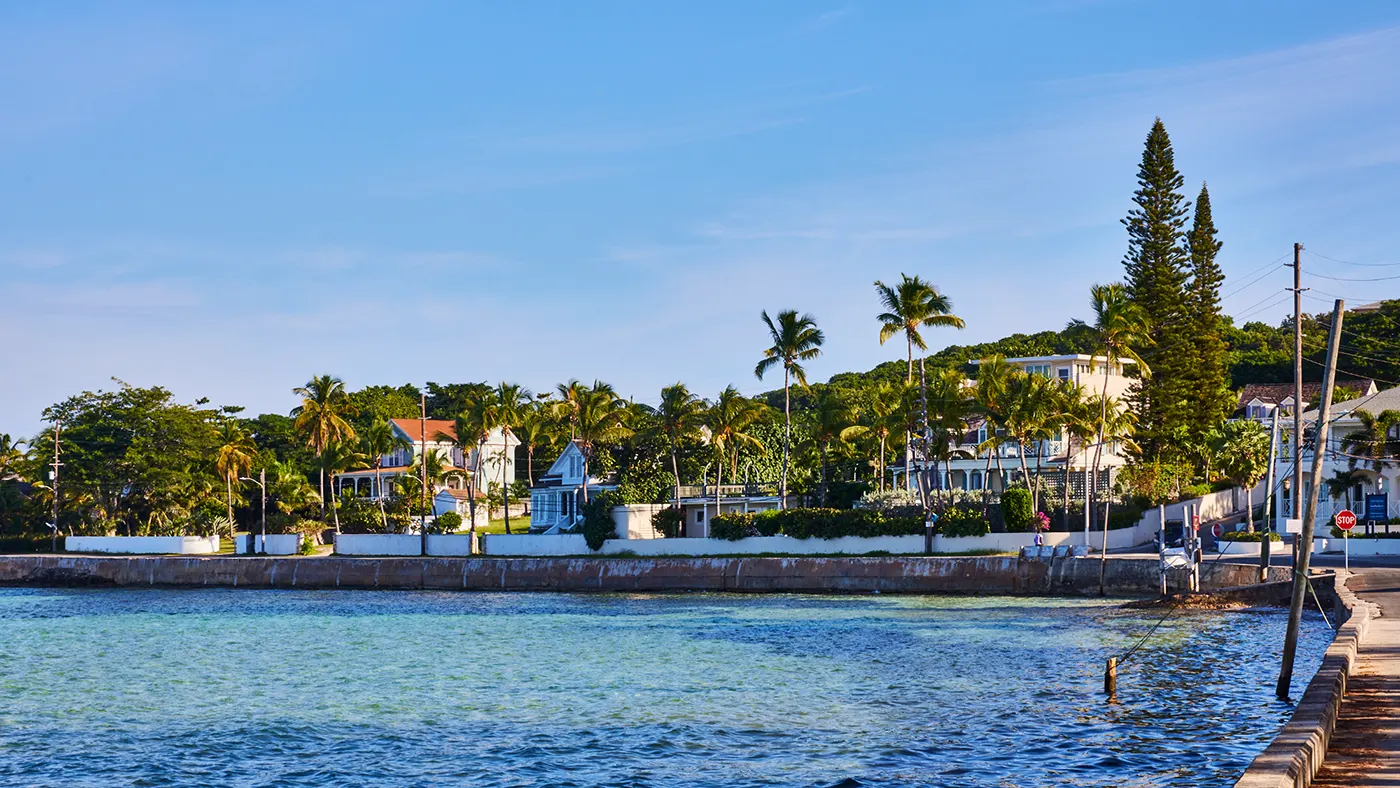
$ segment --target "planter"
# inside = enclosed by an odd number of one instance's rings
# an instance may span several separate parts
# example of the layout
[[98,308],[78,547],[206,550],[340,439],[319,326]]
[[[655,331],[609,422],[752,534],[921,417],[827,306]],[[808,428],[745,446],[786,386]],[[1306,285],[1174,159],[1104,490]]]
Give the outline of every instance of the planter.
[[249,547],[251,542],[252,554],[283,555],[294,555],[299,553],[302,538],[300,534],[269,534],[265,537],[266,542],[264,551],[264,538],[260,535],[245,534],[237,538],[235,544],[235,553],[242,555],[250,554]]
[[220,548],[220,537],[175,536],[161,537],[154,536],[136,537],[106,536],[102,537],[70,536],[65,539],[64,548],[66,552],[81,553],[137,554],[158,555],[193,555],[218,553]]

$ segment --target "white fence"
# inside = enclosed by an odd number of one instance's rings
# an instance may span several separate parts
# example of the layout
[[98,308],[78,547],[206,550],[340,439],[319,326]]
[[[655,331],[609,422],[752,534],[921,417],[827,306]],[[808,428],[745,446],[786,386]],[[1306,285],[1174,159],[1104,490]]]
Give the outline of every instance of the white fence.
[[[340,555],[365,556],[418,556],[423,554],[422,536],[418,534],[339,534],[335,541],[335,554]],[[471,556],[471,534],[428,534],[427,539],[427,554],[431,556]]]
[[[808,555],[889,553],[894,554],[923,554],[925,544],[923,535],[876,537],[844,537],[833,539],[795,539],[787,536],[751,537],[733,541],[708,538],[642,539],[608,539],[598,554],[632,554],[640,556],[699,556],[763,554]],[[573,534],[544,536],[491,534],[483,537],[483,554],[501,556],[559,556],[591,554],[583,535]],[[992,534],[979,537],[934,537],[934,553],[962,553],[980,551],[1015,553],[1022,547],[1034,544],[1034,533]],[[1133,546],[1140,537],[1150,541],[1153,531],[1140,527],[1109,532],[1110,549]],[[1050,533],[1045,535],[1047,545],[1078,545],[1084,542],[1082,534]],[[1095,531],[1090,538],[1091,545],[1100,545],[1102,535]]]
[[218,536],[203,537],[193,536],[168,536],[164,537],[150,536],[139,537],[125,536],[70,536],[65,539],[64,545],[66,552],[85,553],[139,554],[210,554],[219,552],[220,540]]
[[252,552],[256,554],[279,555],[293,555],[299,552],[302,539],[301,534],[269,534],[265,537],[260,535],[244,534],[235,538],[235,554],[249,554],[250,541],[252,545]]

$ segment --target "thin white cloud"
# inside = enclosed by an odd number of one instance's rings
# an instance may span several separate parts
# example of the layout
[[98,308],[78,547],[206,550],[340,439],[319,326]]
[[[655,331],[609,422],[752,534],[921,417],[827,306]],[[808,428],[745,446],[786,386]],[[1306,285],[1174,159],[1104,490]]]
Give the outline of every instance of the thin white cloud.
[[797,28],[800,33],[811,33],[831,27],[851,15],[854,10],[850,7],[844,7],[829,10],[821,13],[804,22]]

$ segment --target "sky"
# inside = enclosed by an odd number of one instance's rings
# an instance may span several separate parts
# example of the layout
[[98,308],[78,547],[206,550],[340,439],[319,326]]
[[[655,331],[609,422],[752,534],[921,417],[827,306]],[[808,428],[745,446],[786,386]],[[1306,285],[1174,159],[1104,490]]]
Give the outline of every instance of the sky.
[[874,282],[919,274],[947,293],[967,329],[928,331],[930,349],[1049,329],[1088,315],[1089,285],[1121,278],[1127,214],[1144,137],[1157,115],[1166,123],[1190,197],[1208,181],[1220,237],[1226,311],[1240,319],[1276,322],[1288,312],[1292,243],[1301,241],[1309,310],[1400,296],[1400,280],[1340,281],[1399,275],[1400,202],[1400,9],[1393,3],[1024,0],[1020,2],[403,2],[389,3],[0,3],[0,433],[35,434],[48,404],[122,381],[263,412],[286,412],[297,403],[290,390],[316,374],[336,374],[349,385],[505,380],[543,391],[571,378],[604,380],[642,402],[676,380],[709,397],[731,383],[752,394],[781,385],[752,375],[767,338],[759,311],[810,311],[826,333],[825,355],[808,366],[813,380],[903,357],[902,343],[878,344]]

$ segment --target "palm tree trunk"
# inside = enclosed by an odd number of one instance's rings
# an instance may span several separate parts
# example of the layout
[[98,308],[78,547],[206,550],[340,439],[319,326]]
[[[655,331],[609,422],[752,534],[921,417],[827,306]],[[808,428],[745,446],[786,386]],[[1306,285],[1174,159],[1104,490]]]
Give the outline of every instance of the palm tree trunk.
[[716,462],[716,475],[715,496],[716,508],[715,517],[719,516],[721,512],[721,497],[722,471],[724,463],[723,451],[717,453]]
[[984,507],[983,516],[988,517],[989,513],[991,488],[990,479],[990,473],[992,462],[994,448],[988,450],[984,472],[983,482],[983,503]]
[[1062,521],[1066,531],[1070,530],[1069,512],[1070,498],[1070,459],[1071,453],[1069,448],[1073,442],[1067,443],[1062,484],[1062,494],[1063,506]]
[[382,526],[387,533],[389,529],[387,521],[387,515],[384,504],[384,496],[382,486],[382,475],[381,473],[382,461],[378,459],[375,464],[376,476],[376,495],[379,509],[381,513],[381,518]]
[[785,399],[784,408],[785,424],[783,458],[780,489],[780,508],[786,509],[787,497],[787,487],[791,433],[790,402],[790,366],[785,365],[785,378],[784,389]]
[[828,486],[827,479],[828,473],[827,450],[827,445],[824,441],[821,448],[821,504],[823,508],[827,506],[827,494]]
[[504,525],[507,536],[511,534],[509,507],[509,486],[506,478],[507,472],[506,454],[509,449],[508,438],[510,433],[506,430],[503,430],[503,447],[501,467],[502,491],[502,496],[504,520]]
[[670,452],[673,469],[673,475],[675,483],[675,497],[678,503],[680,498],[679,491],[681,483],[679,476],[677,450],[673,436],[670,441]]
[[[906,425],[905,458],[904,466],[906,489],[912,489],[911,477],[913,445],[912,440],[912,432],[909,428],[909,419],[906,413]],[[906,386],[912,386],[912,351],[913,347],[912,336],[906,332],[908,360]]]
[[[1114,357],[1110,354],[1106,354],[1105,377],[1101,397],[1101,418],[1098,433],[1093,466],[1092,484],[1087,486],[1092,492],[1088,493],[1091,509],[1096,508],[1097,500],[1097,484],[1105,436],[1107,412],[1107,391],[1109,380],[1109,373]],[[1104,539],[1106,544],[1107,514],[1105,510],[1103,526],[1105,533]]]
[[321,511],[322,521],[325,522],[326,507],[325,482],[325,472],[324,463],[323,461],[318,471],[319,475],[319,490],[321,498]]
[[885,452],[886,436],[882,434],[880,437],[879,450],[878,473],[878,490],[882,493],[884,489],[883,482],[883,476],[885,468]]
[[[341,530],[338,515],[338,495],[337,500],[332,502],[331,509],[334,519],[334,525],[336,534],[339,535]],[[335,477],[333,473],[331,477],[332,490],[334,493]]]
[[232,493],[231,483],[232,479],[232,475],[226,475],[226,481],[228,497],[228,517],[230,524],[231,537],[232,539],[234,529],[233,524]]

